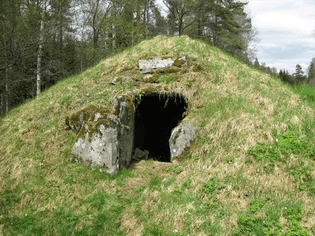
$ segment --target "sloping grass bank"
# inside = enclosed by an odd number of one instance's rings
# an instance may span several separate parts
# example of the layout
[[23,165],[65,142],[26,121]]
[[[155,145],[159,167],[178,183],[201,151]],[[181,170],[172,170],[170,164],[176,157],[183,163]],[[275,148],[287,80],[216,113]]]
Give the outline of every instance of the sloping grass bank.
[[[3,235],[310,235],[315,234],[315,195],[314,104],[311,98],[314,92],[311,88],[305,92],[296,92],[276,78],[252,69],[214,47],[187,37],[168,37],[160,36],[140,44],[104,61],[79,75],[68,78],[43,93],[37,98],[13,110],[0,120],[0,221]],[[187,117],[182,121],[198,126],[198,136],[191,148],[181,157],[179,165],[158,163],[151,160],[136,163],[129,169],[120,171],[112,176],[91,169],[75,162],[71,153],[76,134],[66,129],[65,116],[88,104],[110,106],[113,97],[147,85],[182,93],[188,98],[189,108]],[[185,73],[159,74],[154,79],[154,84],[135,83],[110,85],[110,81],[115,77],[131,76],[135,81],[143,81],[137,69],[138,60],[157,56],[177,57],[186,55],[192,65],[198,65],[202,70],[189,70]]]

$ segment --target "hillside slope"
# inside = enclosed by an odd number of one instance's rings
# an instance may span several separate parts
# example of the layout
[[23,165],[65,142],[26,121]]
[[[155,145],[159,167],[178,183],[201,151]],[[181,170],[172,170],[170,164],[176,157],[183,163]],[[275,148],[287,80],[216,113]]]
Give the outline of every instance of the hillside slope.
[[[276,78],[252,69],[214,47],[186,36],[178,37],[158,36],[101,62],[96,66],[79,75],[64,80],[34,99],[13,110],[0,120],[0,201],[0,223],[4,235],[230,235],[315,235],[315,150],[314,146],[315,121],[314,106],[310,106],[298,95]],[[152,160],[139,162],[112,176],[75,162],[71,150],[77,135],[68,130],[65,123],[66,116],[89,104],[110,107],[115,96],[128,93],[135,89],[169,91],[183,94],[188,99],[188,111],[183,123],[189,123],[198,127],[197,138],[190,149],[185,151],[177,165],[156,162]],[[182,73],[160,73],[149,81],[144,81],[137,67],[138,60],[152,58],[156,56],[169,57],[186,56],[194,68]],[[115,77],[120,78],[130,76],[136,83],[124,83],[110,84]]]

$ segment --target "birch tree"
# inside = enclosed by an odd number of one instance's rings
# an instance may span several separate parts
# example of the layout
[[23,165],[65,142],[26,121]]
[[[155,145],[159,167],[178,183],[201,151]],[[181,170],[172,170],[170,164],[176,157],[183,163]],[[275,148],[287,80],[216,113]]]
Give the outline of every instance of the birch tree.
[[42,70],[41,72],[42,64],[42,50],[44,38],[44,19],[45,15],[44,12],[46,9],[46,0],[45,0],[43,4],[43,11],[41,14],[40,26],[39,33],[38,51],[37,56],[37,67],[36,86],[36,95],[39,96],[41,92],[41,76]]

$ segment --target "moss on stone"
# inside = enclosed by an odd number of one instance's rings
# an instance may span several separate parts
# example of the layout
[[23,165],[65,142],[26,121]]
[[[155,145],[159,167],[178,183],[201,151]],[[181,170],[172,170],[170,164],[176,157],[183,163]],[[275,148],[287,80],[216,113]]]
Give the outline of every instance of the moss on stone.
[[[103,120],[107,120],[107,116],[111,113],[110,112],[106,107],[99,106],[93,105],[95,104],[90,104],[75,112],[65,118],[65,121],[67,125],[71,127],[72,126],[77,125],[81,126],[77,136],[76,142],[79,138],[84,138],[86,132],[86,128],[85,126],[86,124],[88,126],[89,134],[90,139],[95,132],[96,128],[94,128],[94,126]],[[95,121],[95,119],[97,114],[99,114],[97,121]]]
[[192,71],[197,72],[201,71],[202,69],[203,71],[203,68],[201,64],[197,63],[198,64],[194,64],[192,67]]
[[182,67],[182,64],[183,66],[186,62],[185,61],[180,59],[176,59],[173,64],[173,66],[178,67]]
[[177,139],[178,138],[180,134],[182,129],[179,129],[176,133],[174,139],[172,140],[173,144],[175,144]]
[[98,106],[91,104],[84,107],[78,111],[73,113],[68,117],[66,117],[66,121],[67,123],[67,120],[70,125],[74,124],[75,125],[90,121],[94,121],[95,117],[95,116],[98,112],[101,116],[101,117],[105,117],[108,115],[109,111],[106,107]]

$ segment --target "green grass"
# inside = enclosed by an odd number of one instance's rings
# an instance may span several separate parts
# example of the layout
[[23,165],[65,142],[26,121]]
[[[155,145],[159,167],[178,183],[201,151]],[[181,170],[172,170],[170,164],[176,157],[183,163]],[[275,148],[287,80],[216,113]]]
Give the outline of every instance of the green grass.
[[[314,89],[306,86],[289,87],[276,78],[252,69],[214,47],[186,36],[178,37],[160,36],[141,43],[104,61],[82,73],[60,82],[33,100],[28,101],[0,118],[0,222],[3,235],[310,235],[315,234],[315,176],[314,172],[315,160],[315,136]],[[179,165],[161,164],[149,160],[136,163],[132,169],[121,170],[112,176],[75,162],[71,150],[77,135],[66,129],[64,117],[90,103],[111,108],[113,97],[147,86],[154,86],[165,91],[183,93],[188,100],[188,113],[182,123],[189,123],[198,127],[196,140],[181,159]],[[192,64],[198,63],[203,69],[195,72],[189,70],[184,74],[161,74],[151,83],[119,83],[111,85],[113,78],[132,77],[135,81],[142,78],[137,69],[137,60],[156,56],[177,57],[186,55]]]
[[[270,201],[265,205],[264,200],[256,199],[251,202],[248,212],[240,212],[237,219],[238,225],[233,234],[234,235],[306,235],[310,235],[301,225],[300,221],[301,221],[304,215],[303,210],[303,205],[301,202],[283,201],[276,200],[274,201]],[[264,213],[261,217],[256,215],[261,211],[264,206]],[[255,207],[253,212],[253,206]],[[284,231],[284,227],[286,230]]]
[[315,105],[315,88],[304,84],[302,85],[300,85],[292,86],[292,90],[296,93],[300,95],[302,99],[308,103],[310,105],[314,107]]

